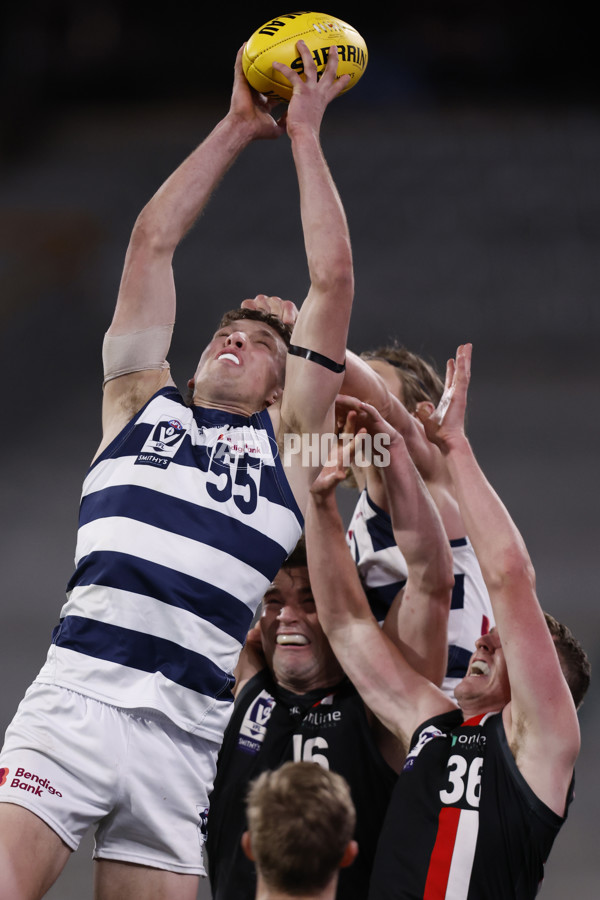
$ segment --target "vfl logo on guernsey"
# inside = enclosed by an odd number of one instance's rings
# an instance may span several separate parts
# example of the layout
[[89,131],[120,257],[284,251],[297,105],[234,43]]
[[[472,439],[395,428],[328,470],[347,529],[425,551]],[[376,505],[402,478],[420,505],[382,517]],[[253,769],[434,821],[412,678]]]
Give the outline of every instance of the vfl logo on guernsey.
[[158,421],[144,445],[135,462],[136,465],[149,465],[161,468],[167,468],[180,446],[186,433],[186,429],[178,419],[163,417]]
[[266,730],[275,702],[274,698],[265,690],[259,693],[246,712],[238,736],[238,748],[244,752],[254,755],[259,751],[266,734]]
[[426,744],[433,739],[446,736],[441,730],[434,726],[427,726],[420,734],[417,743],[407,756],[403,769],[403,771],[409,771],[413,766],[416,758],[421,752]]

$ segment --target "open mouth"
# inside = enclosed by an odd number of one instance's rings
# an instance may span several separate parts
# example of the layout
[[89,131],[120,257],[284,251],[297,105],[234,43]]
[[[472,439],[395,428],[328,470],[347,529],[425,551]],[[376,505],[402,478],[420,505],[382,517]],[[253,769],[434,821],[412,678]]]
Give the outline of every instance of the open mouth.
[[469,675],[474,676],[485,676],[489,675],[490,670],[488,664],[481,660],[476,660],[472,662],[469,671]]
[[218,360],[228,360],[233,362],[237,365],[240,366],[240,361],[234,354],[230,353],[223,353],[218,356]]
[[278,645],[295,646],[301,646],[308,645],[310,642],[304,635],[300,634],[278,634],[276,637],[276,642]]

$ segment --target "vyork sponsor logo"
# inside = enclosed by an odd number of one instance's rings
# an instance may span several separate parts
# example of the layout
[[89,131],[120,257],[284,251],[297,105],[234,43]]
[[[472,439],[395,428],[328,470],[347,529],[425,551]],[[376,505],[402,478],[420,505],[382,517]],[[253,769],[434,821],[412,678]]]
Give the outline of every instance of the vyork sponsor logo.
[[333,433],[315,434],[304,433],[300,434],[285,433],[283,437],[283,450],[282,459],[284,466],[290,465],[295,457],[300,456],[302,466],[321,467],[328,465],[333,449],[341,444],[341,465],[346,468],[353,464],[359,467],[366,467],[372,464],[378,467],[387,467],[391,459],[387,447],[390,442],[390,435],[383,433],[370,434],[364,433],[356,435],[350,434],[337,435]]
[[48,778],[43,778],[33,773],[27,772],[24,768],[20,767],[16,769],[15,774],[10,783],[10,788],[17,788],[23,790],[36,796],[43,796],[45,791],[58,797],[62,797],[62,793],[54,788]]
[[260,468],[262,464],[271,464],[278,453],[277,443],[265,432],[258,431],[251,427],[244,426],[240,427],[215,429],[206,432],[206,445],[210,453],[211,468],[215,466],[230,469]]
[[167,467],[179,448],[186,434],[186,429],[178,419],[164,417],[160,419],[154,427],[149,437],[142,448],[135,462],[138,465],[149,465],[161,468]]

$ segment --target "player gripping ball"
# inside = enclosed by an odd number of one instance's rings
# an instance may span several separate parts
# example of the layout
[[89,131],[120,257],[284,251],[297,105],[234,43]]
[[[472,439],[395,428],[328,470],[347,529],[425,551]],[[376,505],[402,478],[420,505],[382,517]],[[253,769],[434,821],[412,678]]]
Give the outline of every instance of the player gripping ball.
[[340,93],[345,93],[358,83],[366,68],[368,60],[368,53],[365,41],[355,28],[340,19],[323,13],[303,12],[282,15],[267,22],[254,32],[245,46],[242,63],[245,76],[254,89],[271,99],[288,102],[292,95],[292,86],[286,77],[272,67],[274,61],[284,64],[302,76],[305,69],[296,45],[299,40],[303,40],[311,51],[319,78],[326,66],[330,48],[336,45],[338,49],[338,65],[337,76],[350,75],[348,83]]

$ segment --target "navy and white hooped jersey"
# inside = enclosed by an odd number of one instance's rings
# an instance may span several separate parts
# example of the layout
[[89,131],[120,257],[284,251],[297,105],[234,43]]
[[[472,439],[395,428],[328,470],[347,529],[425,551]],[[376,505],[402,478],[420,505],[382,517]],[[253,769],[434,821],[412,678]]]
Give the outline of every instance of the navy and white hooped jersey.
[[[372,900],[533,900],[543,879],[544,867],[557,834],[565,819],[544,804],[529,786],[518,768],[507,741],[501,713],[490,713],[464,720],[458,709],[427,720],[415,731],[404,767],[395,785],[379,840],[368,897]],[[566,803],[567,810],[573,794],[571,784]]]
[[[375,504],[364,489],[360,495],[347,531],[347,539],[374,615],[381,623],[398,591],[405,585],[407,574],[406,562],[395,541],[390,516]],[[452,594],[448,625],[448,665],[442,688],[452,700],[455,685],[464,677],[477,639],[495,624],[488,592],[483,579],[478,561],[467,537],[450,541],[452,552],[455,583]]]
[[256,609],[264,593],[301,535],[303,520],[284,473],[268,413],[258,413],[248,418],[218,410],[186,406],[176,388],[168,387],[158,391],[92,464],[83,485],[74,573],[67,587],[67,597],[49,654],[38,680],[56,683],[121,708],[147,708],[160,711],[184,729],[220,742],[232,705],[232,673]]

